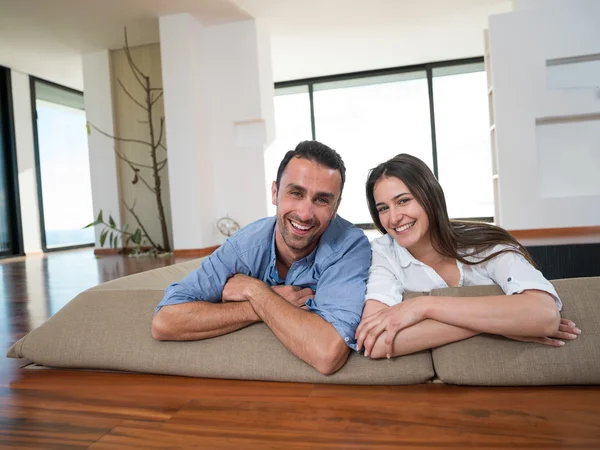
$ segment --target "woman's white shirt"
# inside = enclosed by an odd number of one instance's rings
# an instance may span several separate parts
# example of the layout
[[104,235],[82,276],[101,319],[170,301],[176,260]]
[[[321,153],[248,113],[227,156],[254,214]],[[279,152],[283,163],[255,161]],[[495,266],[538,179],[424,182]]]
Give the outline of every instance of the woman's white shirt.
[[[366,300],[373,299],[390,306],[401,303],[404,292],[428,292],[434,289],[447,288],[446,282],[430,267],[414,258],[408,250],[402,247],[388,234],[371,241],[372,259],[367,286]],[[474,265],[464,264],[457,260],[457,264],[460,274],[459,287],[468,286],[499,285],[506,295],[510,295],[533,289],[546,292],[553,297],[559,310],[562,310],[562,303],[551,283],[521,255],[514,252],[504,252],[490,260]],[[506,245],[498,245],[474,257],[466,257],[466,260],[475,262],[504,248],[511,248]]]

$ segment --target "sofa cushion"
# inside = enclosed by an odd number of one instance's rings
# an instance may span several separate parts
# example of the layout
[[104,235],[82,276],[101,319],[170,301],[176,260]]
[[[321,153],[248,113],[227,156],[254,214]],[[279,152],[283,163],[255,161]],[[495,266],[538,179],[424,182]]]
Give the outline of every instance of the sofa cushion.
[[[331,376],[324,376],[290,353],[264,324],[257,324],[227,335],[202,341],[186,342],[158,342],[151,337],[151,322],[155,308],[163,295],[163,290],[124,289],[125,280],[118,280],[120,289],[107,289],[103,286],[81,293],[42,325],[13,345],[7,356],[17,358],[25,358],[47,367],[116,370],[200,377],[297,382],[353,384],[410,384],[428,382],[434,375],[430,351],[391,360],[374,361],[354,352],[341,370]],[[128,277],[127,286],[155,283],[145,274]],[[160,275],[163,285],[169,276],[160,272],[154,272]]]
[[[588,278],[556,280],[552,282],[564,304],[562,316],[571,320],[582,330],[582,334],[574,341],[568,341],[564,347],[550,347],[539,344],[513,341],[503,337],[490,335],[481,335],[437,348],[432,351],[434,366],[437,375],[443,382],[464,385],[485,385],[506,386],[600,384],[600,277]],[[502,291],[496,286],[452,288],[431,291],[432,296],[454,296],[465,297],[501,295]]]
[[205,258],[200,258],[159,268],[127,276],[103,283],[90,289],[91,290],[134,290],[138,289],[147,290],[164,290],[173,282],[179,281],[187,275],[200,267],[201,261]]

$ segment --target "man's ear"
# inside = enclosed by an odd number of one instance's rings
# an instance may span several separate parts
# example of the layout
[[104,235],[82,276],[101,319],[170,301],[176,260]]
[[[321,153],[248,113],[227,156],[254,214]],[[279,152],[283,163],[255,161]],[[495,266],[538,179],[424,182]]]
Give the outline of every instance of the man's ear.
[[276,181],[273,181],[272,184],[272,203],[273,205],[277,205],[277,188]]
[[341,196],[340,196],[337,202],[337,204],[333,213],[332,218],[333,220],[336,217],[338,209],[340,205],[342,199]]

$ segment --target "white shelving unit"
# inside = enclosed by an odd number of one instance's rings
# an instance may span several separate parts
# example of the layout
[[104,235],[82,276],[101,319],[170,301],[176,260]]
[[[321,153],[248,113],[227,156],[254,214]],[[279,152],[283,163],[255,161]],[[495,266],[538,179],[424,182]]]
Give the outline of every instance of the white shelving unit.
[[598,93],[600,70],[600,26],[592,18],[600,17],[600,0],[562,0],[530,1],[520,0],[513,12],[490,16],[488,29],[483,35],[489,111],[489,129],[492,163],[492,181],[494,196],[494,220],[497,225],[510,230],[531,230],[555,228],[597,227],[600,223],[600,182],[598,176],[600,157],[600,97]]
[[490,138],[492,166],[492,175],[494,202],[494,223],[499,225],[500,221],[499,181],[498,170],[497,145],[496,138],[496,127],[494,115],[494,90],[492,80],[492,65],[489,38],[489,31],[487,28],[484,32],[484,44],[485,48],[484,59],[484,63],[487,76],[488,99],[490,132]]

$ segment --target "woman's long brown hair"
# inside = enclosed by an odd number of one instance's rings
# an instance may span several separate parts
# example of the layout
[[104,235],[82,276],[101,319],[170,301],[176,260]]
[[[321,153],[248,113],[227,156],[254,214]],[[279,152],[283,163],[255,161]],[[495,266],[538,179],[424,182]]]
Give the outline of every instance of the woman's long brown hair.
[[[406,154],[400,154],[370,170],[366,185],[366,193],[370,214],[376,226],[383,235],[387,233],[380,220],[374,197],[375,184],[383,178],[394,177],[402,180],[415,198],[424,209],[429,221],[429,231],[433,247],[439,254],[457,259],[465,264],[472,265],[478,264],[491,259],[504,252],[512,252],[520,254],[535,267],[535,263],[526,249],[515,238],[502,228],[487,223],[452,220],[448,216],[444,192],[435,176],[426,164],[416,157]],[[499,244],[503,244],[510,247],[471,262],[465,258],[479,255],[483,252]]]

